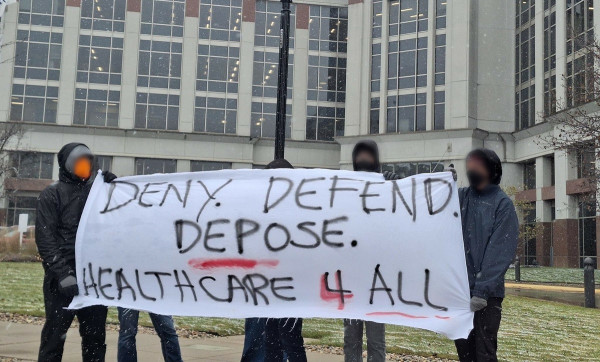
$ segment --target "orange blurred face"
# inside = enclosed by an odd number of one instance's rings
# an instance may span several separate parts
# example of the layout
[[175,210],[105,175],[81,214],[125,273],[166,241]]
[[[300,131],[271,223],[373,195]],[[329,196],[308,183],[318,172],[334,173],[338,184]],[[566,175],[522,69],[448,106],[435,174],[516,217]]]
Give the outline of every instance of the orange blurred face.
[[92,165],[91,160],[87,157],[81,157],[76,161],[74,165],[74,169],[73,173],[78,177],[84,180],[86,180],[90,178],[92,169]]

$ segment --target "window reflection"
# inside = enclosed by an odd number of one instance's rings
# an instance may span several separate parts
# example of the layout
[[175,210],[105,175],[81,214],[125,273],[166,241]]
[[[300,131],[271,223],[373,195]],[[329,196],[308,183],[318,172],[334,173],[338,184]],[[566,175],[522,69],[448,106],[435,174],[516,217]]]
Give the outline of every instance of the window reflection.
[[99,89],[92,89],[76,88],[73,124],[77,124],[93,126],[99,126],[118,127],[120,96],[120,92],[116,90],[111,91]]
[[136,175],[147,175],[159,173],[172,173],[176,172],[176,167],[177,163],[176,160],[170,159],[164,159],[142,158],[136,158],[135,163],[135,167]]
[[58,95],[58,87],[32,85],[14,84],[12,92],[10,120],[15,120],[31,122],[56,123],[56,115]]
[[81,29],[88,29],[120,32],[124,32],[126,7],[126,1],[120,0],[81,0],[81,18],[80,23]]
[[161,130],[178,130],[179,106],[179,95],[172,95],[152,93],[146,93],[138,92],[136,99],[135,122],[135,128]]

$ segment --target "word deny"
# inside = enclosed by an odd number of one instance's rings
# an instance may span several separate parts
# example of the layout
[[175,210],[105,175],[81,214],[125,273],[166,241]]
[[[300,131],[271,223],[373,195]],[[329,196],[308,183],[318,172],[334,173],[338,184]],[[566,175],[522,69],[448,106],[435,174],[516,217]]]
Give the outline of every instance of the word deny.
[[[295,206],[301,209],[317,211],[327,208],[334,208],[336,197],[357,197],[357,205],[364,213],[385,212],[395,213],[399,210],[404,210],[415,222],[417,214],[417,184],[413,177],[411,192],[406,195],[402,193],[396,181],[368,181],[351,178],[343,178],[336,175],[331,177],[303,178],[299,182],[283,177],[271,177],[266,180],[262,211],[266,213],[274,209],[285,200],[292,199]],[[109,189],[107,202],[101,213],[113,212],[129,205],[145,208],[154,207],[162,207],[170,202],[175,202],[183,208],[191,204],[199,207],[194,220],[199,221],[201,214],[209,204],[220,208],[219,194],[235,181],[230,179],[213,184],[205,180],[188,179],[185,183],[151,182],[140,184],[119,180],[113,181]],[[420,196],[425,198],[429,215],[434,215],[444,210],[452,197],[452,185],[446,180],[439,178],[428,178],[422,181],[424,193]],[[434,205],[431,191],[433,183],[441,183],[447,185],[447,195],[439,205]],[[322,192],[318,193],[315,184],[326,183],[327,193]],[[119,195],[127,195],[123,200],[113,201],[116,189]]]

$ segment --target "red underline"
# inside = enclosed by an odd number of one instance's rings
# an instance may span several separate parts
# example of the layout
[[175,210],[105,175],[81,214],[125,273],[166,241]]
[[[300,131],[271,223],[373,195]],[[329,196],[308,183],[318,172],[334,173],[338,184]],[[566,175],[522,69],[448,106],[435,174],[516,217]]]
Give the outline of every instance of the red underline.
[[252,269],[258,266],[275,267],[279,264],[279,260],[267,259],[260,260],[252,259],[244,259],[240,258],[236,259],[232,258],[226,259],[190,259],[187,264],[192,268],[205,270],[206,269],[229,268]]
[[365,315],[370,316],[400,316],[413,319],[426,319],[430,317],[422,316],[417,316],[404,313],[400,312],[372,312]]

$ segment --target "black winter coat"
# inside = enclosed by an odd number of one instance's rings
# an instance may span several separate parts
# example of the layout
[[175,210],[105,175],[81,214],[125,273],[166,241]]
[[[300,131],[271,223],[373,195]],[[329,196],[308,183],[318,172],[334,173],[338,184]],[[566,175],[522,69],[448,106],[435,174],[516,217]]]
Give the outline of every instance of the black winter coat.
[[91,188],[91,181],[82,181],[66,170],[65,163],[69,153],[80,143],[71,143],[62,148],[58,155],[59,167],[59,181],[54,183],[41,192],[37,202],[35,238],[39,253],[43,261],[44,268],[54,276],[60,278],[70,273],[74,273],[75,265],[75,247],[76,235],[80,219]]
[[480,192],[470,187],[459,189],[459,197],[461,209],[463,235],[469,283],[472,295],[486,299],[490,297],[498,297],[503,298],[505,294],[504,283],[504,275],[509,266],[513,262],[517,247],[519,226],[518,220],[512,200],[502,191],[498,185],[490,185]]

